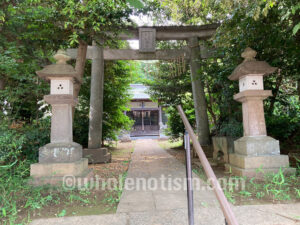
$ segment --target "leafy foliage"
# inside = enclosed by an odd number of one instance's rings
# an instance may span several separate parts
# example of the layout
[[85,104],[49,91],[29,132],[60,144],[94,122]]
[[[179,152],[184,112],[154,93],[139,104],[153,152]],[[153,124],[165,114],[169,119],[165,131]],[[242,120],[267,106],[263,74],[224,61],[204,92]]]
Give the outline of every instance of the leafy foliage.
[[118,135],[120,131],[125,130],[131,129],[132,121],[125,114],[124,116],[124,111],[128,110],[127,104],[130,100],[129,89],[129,84],[131,83],[131,79],[129,71],[130,68],[125,62],[119,61],[107,65],[105,72],[107,75],[104,79],[104,100],[103,105],[104,109],[103,120],[103,139],[107,139],[116,140]]
[[[49,83],[40,80],[34,72],[39,70],[44,66],[52,63],[52,55],[58,49],[72,46],[76,47],[79,42],[90,44],[92,39],[99,40],[103,38],[107,41],[101,44],[111,45],[116,44],[114,36],[123,29],[125,25],[132,25],[129,15],[140,10],[133,8],[140,6],[135,3],[132,7],[127,1],[97,0],[80,1],[74,0],[53,1],[29,0],[5,0],[0,2],[0,193],[0,224],[15,224],[21,210],[29,216],[33,212],[40,209],[48,204],[57,204],[61,199],[63,192],[57,194],[39,187],[33,187],[28,184],[28,179],[31,164],[37,162],[38,148],[49,142],[50,131],[49,106],[43,101],[43,96],[49,93]],[[106,80],[104,98],[108,100],[105,104],[104,108],[106,124],[104,124],[104,137],[108,139],[115,139],[119,130],[128,128],[131,121],[123,114],[128,98],[127,88],[129,84],[129,67],[124,63],[111,63],[106,66]],[[88,132],[89,90],[90,75],[84,78],[84,85],[80,93],[78,110],[75,114],[75,138],[82,144],[86,144]],[[86,74],[90,74],[90,66],[86,66]],[[111,36],[107,36],[107,31],[112,31]],[[63,212],[58,215],[63,216]]]
[[[120,131],[130,129],[132,122],[124,113],[127,109],[127,104],[130,100],[129,89],[129,85],[131,82],[130,65],[118,60],[117,62],[105,63],[104,91],[103,104],[103,119],[102,136],[103,140],[116,140]],[[79,103],[76,110],[74,121],[74,140],[83,145],[87,146],[88,137],[89,117],[90,101],[89,103],[90,95],[90,63],[88,63],[85,73],[83,84],[79,94]]]

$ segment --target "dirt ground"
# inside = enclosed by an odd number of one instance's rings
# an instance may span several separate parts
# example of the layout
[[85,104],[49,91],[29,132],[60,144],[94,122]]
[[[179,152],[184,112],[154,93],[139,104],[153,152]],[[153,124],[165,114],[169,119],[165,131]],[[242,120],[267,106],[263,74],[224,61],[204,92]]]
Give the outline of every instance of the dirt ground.
[[89,167],[93,169],[95,174],[102,178],[109,178],[113,177],[118,178],[118,176],[126,171],[127,171],[129,162],[130,162],[131,156],[132,151],[133,153],[134,142],[127,142],[125,143],[118,143],[116,147],[110,147],[109,150],[111,152],[112,156],[112,162],[107,164],[98,164],[90,165]]

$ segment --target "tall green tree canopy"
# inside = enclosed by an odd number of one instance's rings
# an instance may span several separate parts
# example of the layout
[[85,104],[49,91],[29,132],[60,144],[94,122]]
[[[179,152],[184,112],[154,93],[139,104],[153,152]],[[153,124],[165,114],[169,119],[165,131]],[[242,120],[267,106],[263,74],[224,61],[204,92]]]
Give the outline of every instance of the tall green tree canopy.
[[[238,82],[229,81],[228,77],[236,67],[242,61],[241,54],[246,47],[251,47],[258,52],[257,59],[266,61],[273,66],[278,67],[279,71],[265,78],[265,89],[272,90],[273,96],[265,101],[266,120],[269,134],[279,139],[292,139],[299,134],[300,97],[300,84],[299,61],[300,55],[299,36],[300,8],[299,1],[291,0],[278,1],[274,0],[258,0],[250,1],[236,0],[232,1],[226,0],[217,1],[207,0],[203,1],[163,0],[160,5],[163,11],[162,15],[178,24],[189,25],[198,25],[212,23],[221,23],[214,37],[207,41],[199,42],[211,49],[216,49],[216,53],[211,59],[201,60],[201,68],[199,72],[199,78],[204,82],[207,103],[210,116],[210,124],[214,135],[221,135],[238,136],[242,135],[242,126],[241,104],[233,100],[233,95],[238,92]],[[165,79],[158,80],[153,86],[153,96],[162,99],[166,104],[172,93],[167,93],[170,81]],[[279,131],[288,124],[289,129],[283,134]],[[165,72],[171,74],[171,70]],[[176,84],[175,89],[180,86]]]

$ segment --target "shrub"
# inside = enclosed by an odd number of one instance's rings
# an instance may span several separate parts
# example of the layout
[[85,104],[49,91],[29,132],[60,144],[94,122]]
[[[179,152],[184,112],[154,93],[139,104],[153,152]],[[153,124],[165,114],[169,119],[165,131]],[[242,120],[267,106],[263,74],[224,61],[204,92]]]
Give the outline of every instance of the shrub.
[[20,122],[17,126],[15,122],[13,125],[8,125],[8,122],[2,122],[0,130],[0,164],[3,168],[12,167],[18,163],[22,161],[26,161],[35,162],[38,157],[38,149],[42,146],[49,142],[50,126],[50,118],[46,118],[38,121],[34,121],[30,124],[24,125]]

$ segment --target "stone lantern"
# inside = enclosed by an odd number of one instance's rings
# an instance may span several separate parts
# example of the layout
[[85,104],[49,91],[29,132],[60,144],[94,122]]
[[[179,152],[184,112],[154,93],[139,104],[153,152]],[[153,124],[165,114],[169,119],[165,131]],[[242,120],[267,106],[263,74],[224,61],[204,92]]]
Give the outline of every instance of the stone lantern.
[[46,80],[50,81],[50,95],[44,96],[44,100],[51,105],[52,109],[51,124],[51,143],[44,146],[39,149],[39,163],[33,164],[31,166],[31,176],[33,179],[33,183],[37,185],[42,184],[56,184],[62,181],[64,176],[73,176],[79,178],[87,177],[92,175],[92,171],[88,169],[88,161],[86,158],[82,158],[82,147],[80,144],[73,142],[73,127],[72,108],[77,104],[77,100],[73,94],[73,87],[75,82],[80,82],[80,81],[74,68],[66,63],[70,58],[64,51],[60,50],[54,56],[57,64],[48,65],[43,69],[36,72],[38,76]]
[[242,55],[244,60],[233,72],[229,77],[230,80],[239,80],[239,93],[234,95],[234,99],[242,103],[243,123],[244,136],[234,142],[234,153],[229,155],[229,164],[225,164],[227,170],[231,169],[232,173],[236,175],[253,177],[254,176],[260,176],[256,172],[257,168],[261,168],[265,172],[278,172],[279,168],[283,168],[287,172],[294,172],[293,168],[289,168],[289,160],[287,155],[280,155],[279,141],[267,136],[264,113],[263,100],[272,95],[271,90],[264,90],[263,81],[263,77],[276,71],[277,68],[271,66],[267,63],[263,61],[256,61],[255,57],[257,52],[250,48],[246,48]]

